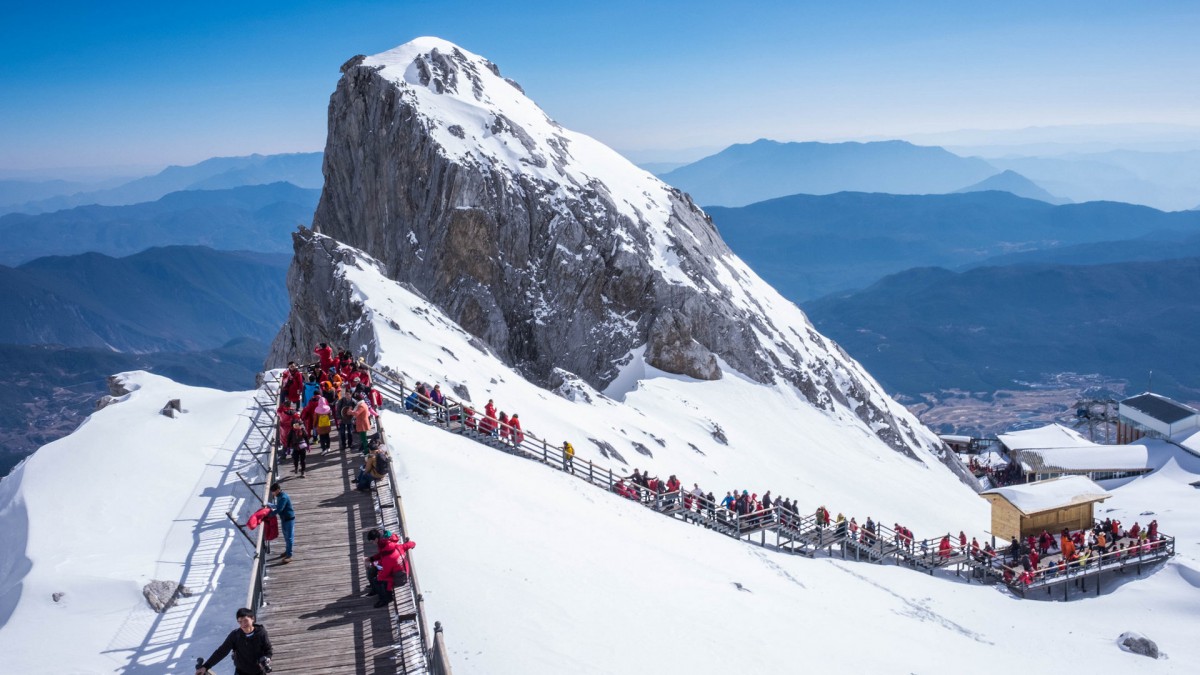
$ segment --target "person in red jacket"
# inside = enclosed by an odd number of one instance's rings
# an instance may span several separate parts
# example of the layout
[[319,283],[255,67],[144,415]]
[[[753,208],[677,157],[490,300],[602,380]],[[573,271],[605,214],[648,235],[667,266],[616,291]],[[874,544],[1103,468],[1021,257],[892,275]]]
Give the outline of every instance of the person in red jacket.
[[520,446],[525,438],[521,425],[518,414],[514,413],[509,419],[509,424],[511,428],[511,433],[513,444],[516,446]]
[[505,412],[501,411],[499,415],[498,426],[499,432],[499,436],[502,442],[507,443],[509,442],[511,432],[511,428],[509,423],[509,419]]
[[950,536],[947,534],[940,540],[938,553],[941,558],[946,559],[952,557],[952,546],[950,540]]
[[280,388],[282,400],[290,401],[298,405],[301,399],[305,378],[294,361],[289,363],[281,378]]
[[666,492],[667,490],[666,503],[668,506],[672,506],[677,502],[681,487],[681,483],[677,477],[672,473],[666,483]]
[[287,452],[288,436],[292,428],[292,424],[298,417],[293,404],[289,401],[285,401],[277,410],[278,430],[278,435],[277,439],[280,446],[284,453],[284,458],[287,458]]
[[415,542],[407,540],[400,544],[398,535],[385,532],[383,537],[379,537],[379,553],[367,559],[376,571],[373,583],[373,592],[380,597],[373,607],[382,608],[394,600],[394,589],[397,585],[402,586],[407,584],[411,569],[406,553],[416,546]]
[[312,352],[318,356],[320,369],[325,372],[329,371],[334,366],[333,349],[325,342],[320,342]]
[[302,422],[307,433],[310,438],[312,437],[315,425],[315,410],[318,404],[319,400],[324,400],[319,396],[313,396],[304,407],[301,411],[299,417]]
[[496,413],[496,409],[493,400],[489,399],[484,409],[484,416],[479,425],[480,432],[489,435],[495,435],[498,427],[498,423]]

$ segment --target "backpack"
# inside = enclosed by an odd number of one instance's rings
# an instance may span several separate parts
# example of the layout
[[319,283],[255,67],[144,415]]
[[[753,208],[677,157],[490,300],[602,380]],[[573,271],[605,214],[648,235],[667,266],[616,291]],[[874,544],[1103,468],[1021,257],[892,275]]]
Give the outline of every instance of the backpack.
[[381,454],[377,454],[375,461],[375,472],[382,475],[387,473],[390,467],[390,460],[385,456]]

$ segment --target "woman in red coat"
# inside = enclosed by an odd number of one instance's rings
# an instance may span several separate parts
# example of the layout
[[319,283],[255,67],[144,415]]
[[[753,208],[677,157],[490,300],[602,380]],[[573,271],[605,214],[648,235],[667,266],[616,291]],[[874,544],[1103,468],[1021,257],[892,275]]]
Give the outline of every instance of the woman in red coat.
[[522,429],[518,414],[514,413],[509,419],[509,424],[511,428],[512,439],[514,446],[520,446],[522,443],[525,437]]
[[296,404],[300,402],[303,390],[305,378],[295,363],[291,362],[281,377],[280,387],[284,399],[292,402]]
[[952,552],[952,547],[949,534],[944,536],[939,544],[939,556],[945,559],[951,558]]
[[506,443],[509,441],[511,430],[508,417],[502,410],[499,416],[499,434],[501,441]]
[[484,417],[480,422],[480,431],[485,434],[494,435],[498,427],[498,423],[496,409],[493,400],[489,399],[484,410]]
[[319,360],[319,366],[322,371],[327,371],[334,365],[333,350],[327,343],[323,342],[318,344],[316,348],[312,352],[317,355]]
[[316,415],[315,410],[319,401],[323,399],[318,395],[311,398],[306,406],[304,407],[299,416],[309,437],[313,436],[313,432],[315,425],[315,419]]
[[415,541],[406,541],[389,547],[385,553],[381,544],[381,552],[378,562],[379,567],[377,572],[376,589],[381,598],[373,605],[379,609],[394,600],[394,589],[396,585],[407,585],[411,569],[406,552],[415,547]]

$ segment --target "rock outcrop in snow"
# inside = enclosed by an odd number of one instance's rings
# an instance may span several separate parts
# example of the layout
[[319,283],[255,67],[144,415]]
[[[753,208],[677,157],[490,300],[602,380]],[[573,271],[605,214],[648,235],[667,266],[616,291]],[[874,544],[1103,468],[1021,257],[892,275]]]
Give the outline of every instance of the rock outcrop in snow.
[[[848,410],[891,447],[911,455],[918,448],[937,450],[938,441],[897,404],[840,348],[816,332],[801,311],[766,284],[726,247],[709,219],[686,195],[668,186],[598,142],[556,124],[491,62],[440,39],[421,38],[386,53],[349,60],[330,103],[324,189],[313,229],[359,249],[384,263],[386,275],[418,291],[534,382],[557,389],[572,375],[602,390],[636,357],[663,371],[705,380],[721,378],[724,366],[761,383],[788,382],[817,408]],[[346,334],[347,327],[361,326],[342,289],[329,285],[328,256],[315,249],[320,243],[301,231],[289,280],[294,310],[273,348],[269,366],[310,350],[315,339],[368,344],[371,336]]]

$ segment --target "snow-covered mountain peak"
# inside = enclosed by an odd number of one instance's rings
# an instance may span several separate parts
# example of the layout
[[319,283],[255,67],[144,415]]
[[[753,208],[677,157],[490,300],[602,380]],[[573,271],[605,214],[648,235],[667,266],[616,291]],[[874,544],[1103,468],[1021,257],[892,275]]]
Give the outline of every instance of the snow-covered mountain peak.
[[422,37],[383,53],[364,58],[362,66],[378,69],[381,76],[396,84],[402,96],[413,103],[428,131],[449,159],[507,173],[511,177],[526,176],[560,186],[559,197],[591,191],[606,192],[623,216],[658,227],[665,226],[671,207],[668,186],[591,137],[562,128],[528,97],[518,83],[501,75],[498,67],[487,59],[440,38]]
[[[330,103],[324,191],[312,227],[379,260],[387,277],[410,285],[532,382],[555,391],[574,378],[620,398],[647,368],[703,381],[717,380],[730,373],[767,386],[790,386],[815,409],[848,421],[912,458],[941,455],[940,442],[832,342],[819,335],[801,311],[762,280],[728,249],[710,219],[683,193],[669,187],[597,141],[556,124],[490,61],[437,38],[422,38],[380,55],[350,59]],[[331,336],[344,329],[329,322],[334,309],[314,311],[307,305],[328,305],[329,298],[308,298],[299,274],[289,282],[295,308],[289,326],[277,341],[272,363],[284,360],[318,331]],[[296,248],[299,271],[325,269],[305,251],[317,251],[306,244]]]

